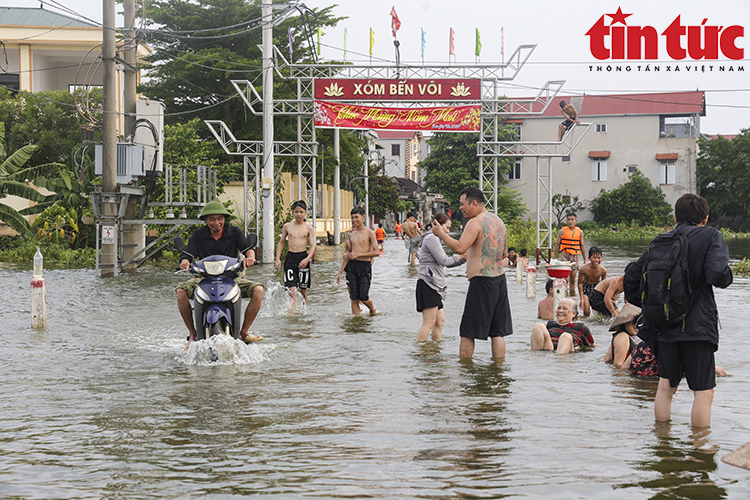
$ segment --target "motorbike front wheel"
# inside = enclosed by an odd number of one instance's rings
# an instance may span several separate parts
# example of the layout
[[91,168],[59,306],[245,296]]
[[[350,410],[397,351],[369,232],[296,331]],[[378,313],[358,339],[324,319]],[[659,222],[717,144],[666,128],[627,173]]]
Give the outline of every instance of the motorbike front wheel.
[[215,335],[222,334],[231,335],[230,326],[224,317],[215,323],[208,325],[206,329],[206,334],[207,338],[213,337]]

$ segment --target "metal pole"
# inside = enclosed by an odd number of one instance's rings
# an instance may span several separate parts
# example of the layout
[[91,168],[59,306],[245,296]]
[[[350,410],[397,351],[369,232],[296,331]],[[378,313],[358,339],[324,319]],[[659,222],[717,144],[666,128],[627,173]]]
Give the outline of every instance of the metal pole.
[[273,75],[272,4],[270,0],[262,0],[262,53],[263,97],[263,224],[262,263],[274,263],[274,203],[275,199],[274,167],[273,92]]
[[340,187],[340,128],[334,128],[334,148],[336,160],[334,172],[334,245],[340,245],[341,241],[341,210]]
[[248,196],[248,166],[249,158],[246,154],[243,157],[243,210],[244,232],[247,236],[248,232],[248,204],[247,200]]
[[370,214],[369,207],[369,159],[365,159],[364,171],[365,177],[364,176],[365,196],[365,219],[369,226],[369,218]]
[[[135,117],[136,109],[136,93],[137,87],[135,67],[136,67],[136,55],[137,45],[135,39],[135,0],[124,0],[124,26],[128,35],[128,39],[125,44],[124,55],[124,59],[126,63],[124,70],[124,85],[123,94],[124,110],[125,114],[124,119],[124,130],[122,135],[126,136],[130,134]],[[132,136],[131,140],[136,139]]]
[[[111,223],[116,219],[117,207],[115,193],[117,186],[116,150],[117,146],[116,82],[115,61],[116,42],[115,37],[115,0],[103,0],[103,36],[102,55],[104,71],[103,78],[103,143],[102,192],[106,194],[102,196],[102,215]],[[115,276],[117,261],[117,249],[116,244],[102,244],[102,258],[101,277]]]

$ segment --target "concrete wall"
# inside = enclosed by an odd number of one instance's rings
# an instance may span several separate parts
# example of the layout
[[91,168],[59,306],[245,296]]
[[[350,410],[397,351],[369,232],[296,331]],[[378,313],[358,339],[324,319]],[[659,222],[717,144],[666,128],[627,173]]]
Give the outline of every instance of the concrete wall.
[[[602,189],[612,190],[629,181],[628,166],[636,166],[654,185],[662,189],[666,195],[666,201],[672,205],[684,192],[696,193],[696,167],[697,145],[695,138],[660,137],[658,115],[640,116],[613,116],[581,117],[582,122],[607,123],[607,133],[597,133],[593,124],[571,155],[569,163],[557,158],[551,159],[552,175],[552,193],[579,196],[584,208],[577,211],[579,220],[593,220],[593,214],[586,209],[592,199],[599,195]],[[510,180],[507,186],[520,192],[529,210],[529,217],[535,217],[536,207],[536,158],[522,158],[521,180]],[[525,120],[522,126],[523,142],[555,141],[560,118],[535,118]],[[588,156],[591,151],[611,151],[607,160],[607,181],[592,181],[592,164],[594,160]],[[674,164],[674,184],[663,184],[660,179],[661,162],[656,159],[656,154],[677,153],[678,157]]]

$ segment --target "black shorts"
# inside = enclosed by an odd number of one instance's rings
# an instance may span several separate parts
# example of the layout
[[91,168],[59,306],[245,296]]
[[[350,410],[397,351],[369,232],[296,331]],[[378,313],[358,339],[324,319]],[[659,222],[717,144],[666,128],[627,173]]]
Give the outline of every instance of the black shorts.
[[657,341],[655,351],[659,372],[659,377],[668,379],[671,387],[678,387],[684,373],[691,391],[701,391],[713,389],[716,385],[715,378],[715,366],[714,353],[717,346],[707,341],[695,341],[663,342]]
[[[603,315],[607,317],[611,317],[611,312],[607,308],[605,304],[604,295],[599,290],[594,289],[589,296],[589,303],[591,308]],[[617,309],[616,304],[613,300],[612,303],[616,310]]]
[[310,288],[311,282],[310,263],[304,268],[299,268],[299,264],[307,257],[308,253],[306,252],[288,252],[285,259],[284,266],[284,283],[287,288],[293,288],[306,289]]
[[416,286],[416,297],[417,311],[421,312],[425,309],[437,307],[439,309],[443,309],[442,298],[438,292],[432,288],[423,280],[419,279]]
[[364,302],[369,300],[369,290],[371,282],[371,263],[369,259],[366,261],[350,260],[346,267],[346,272],[347,280],[350,290],[350,299],[353,301],[358,300]]
[[568,119],[566,119],[562,124],[565,128],[567,130],[571,128],[571,127],[576,123]]
[[513,334],[511,314],[507,293],[507,284],[505,274],[493,277],[475,276],[471,278],[466,297],[465,305],[460,326],[460,336],[477,339],[485,340],[489,337],[507,336]]

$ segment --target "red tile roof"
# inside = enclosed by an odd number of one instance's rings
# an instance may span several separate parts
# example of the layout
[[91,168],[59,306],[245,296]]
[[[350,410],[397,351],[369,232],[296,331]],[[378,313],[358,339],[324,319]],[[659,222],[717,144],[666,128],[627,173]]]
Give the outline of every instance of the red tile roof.
[[589,158],[609,158],[611,154],[611,151],[590,151],[588,155]]
[[407,131],[385,130],[376,130],[377,135],[381,139],[404,139],[409,140],[413,138],[416,132],[412,131]]
[[[615,115],[679,115],[700,113],[705,116],[705,97],[702,91],[638,94],[597,95],[571,96],[556,96],[541,116],[563,118],[560,109],[560,101],[573,102],[578,109],[578,103],[582,98],[582,104],[578,110],[580,117],[592,116]],[[526,115],[526,119],[536,117]]]

